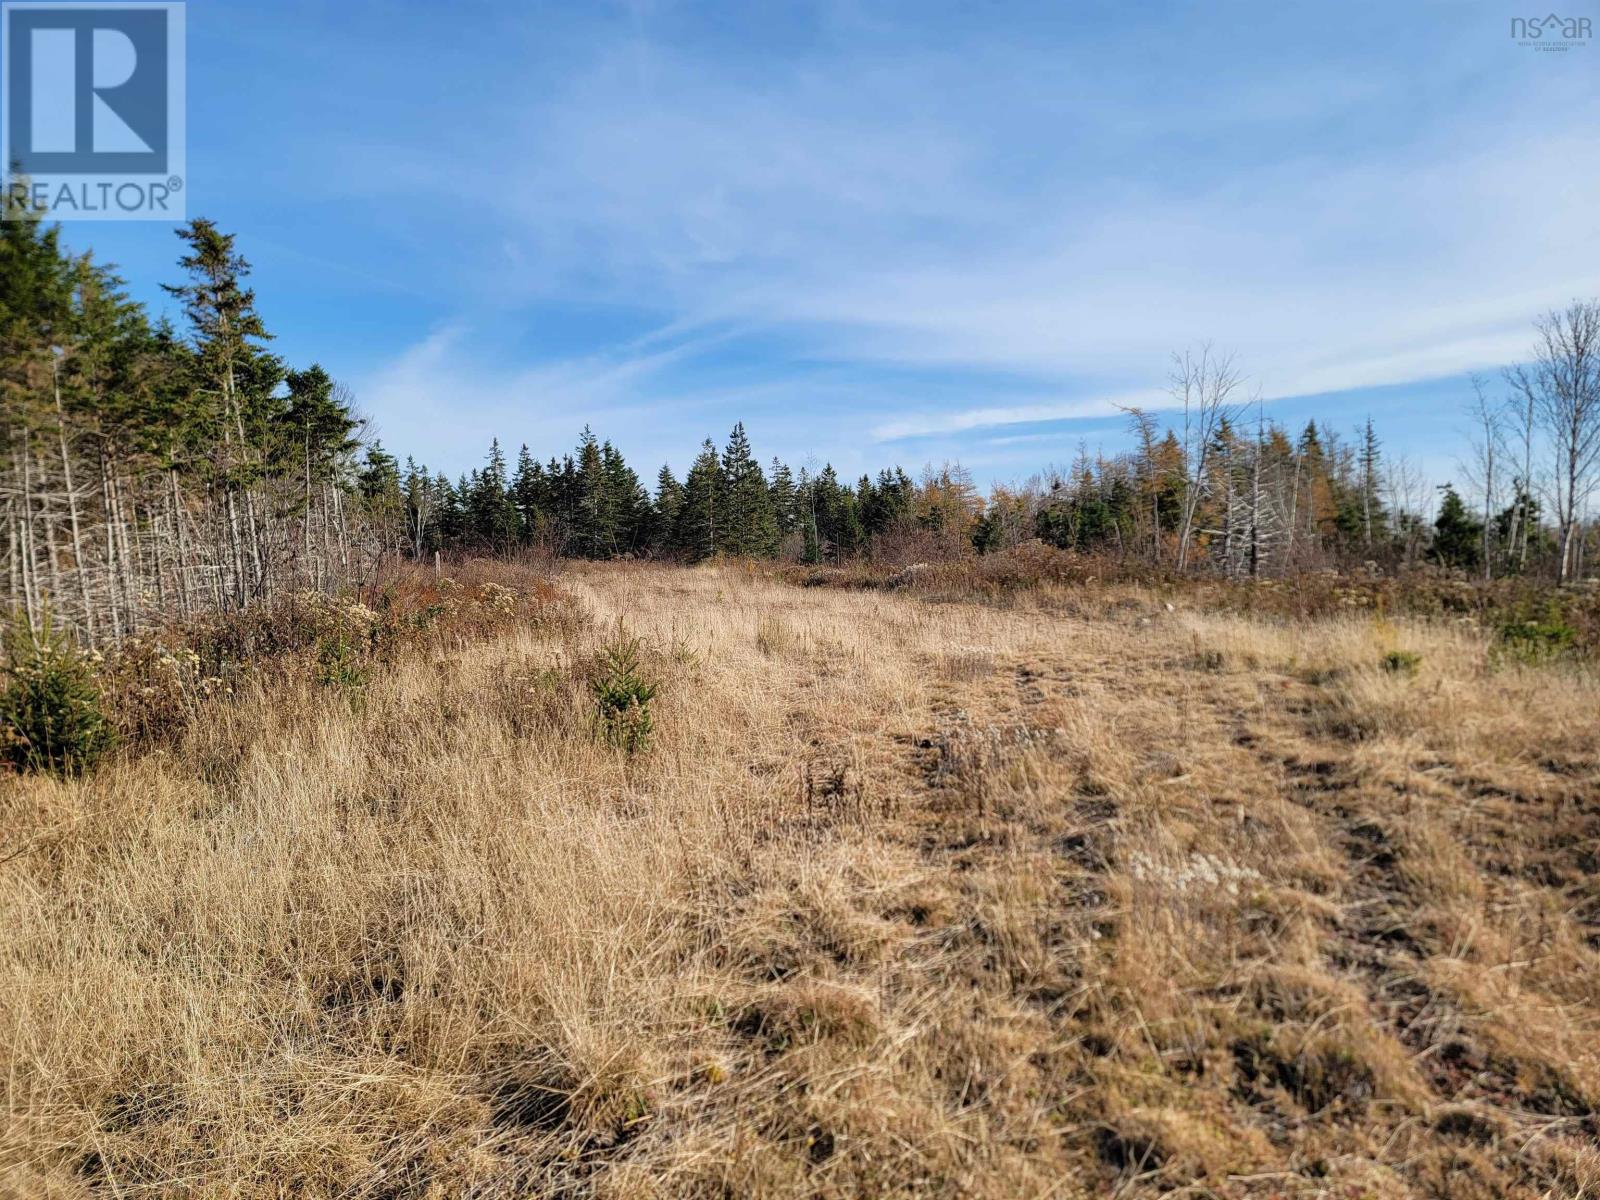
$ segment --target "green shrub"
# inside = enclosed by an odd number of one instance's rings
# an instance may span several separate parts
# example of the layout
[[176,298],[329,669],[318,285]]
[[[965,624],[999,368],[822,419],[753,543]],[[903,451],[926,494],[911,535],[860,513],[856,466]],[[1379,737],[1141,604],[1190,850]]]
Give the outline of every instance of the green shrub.
[[1419,653],[1405,650],[1390,650],[1382,660],[1382,667],[1388,673],[1407,676],[1416,676],[1423,658]]
[[91,668],[65,635],[54,629],[47,612],[38,631],[34,631],[19,613],[4,636],[3,688],[0,692],[0,760],[17,770],[73,775],[90,770],[114,742],[114,733],[102,711],[100,690]]
[[597,729],[603,739],[631,754],[647,748],[652,730],[649,705],[657,693],[659,685],[644,678],[640,672],[641,643],[639,639],[626,637],[619,626],[617,639],[598,653],[591,687],[596,705]]
[[1500,645],[1504,653],[1517,660],[1529,663],[1542,663],[1565,655],[1572,651],[1577,635],[1576,629],[1558,616],[1550,615],[1542,619],[1530,619],[1505,623],[1500,630]]
[[360,701],[368,682],[369,675],[362,647],[342,629],[320,638],[317,645],[318,663],[318,680],[323,686],[339,688],[354,705]]

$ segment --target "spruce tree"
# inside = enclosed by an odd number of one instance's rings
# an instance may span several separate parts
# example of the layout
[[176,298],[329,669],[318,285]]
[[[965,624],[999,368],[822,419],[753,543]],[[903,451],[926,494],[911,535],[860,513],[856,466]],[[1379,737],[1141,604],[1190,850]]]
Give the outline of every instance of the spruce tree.
[[613,495],[601,447],[590,427],[584,426],[576,460],[576,503],[570,540],[571,552],[581,557],[593,559],[608,557],[617,551],[617,522],[616,499]]
[[885,532],[904,514],[909,511],[915,490],[914,484],[901,468],[880,470],[875,482],[863,475],[856,491],[864,534],[869,538]]
[[386,549],[397,550],[404,526],[404,505],[398,461],[382,448],[381,442],[375,440],[367,450],[364,462],[357,476],[357,486],[366,503],[365,511],[381,528],[392,532]]
[[676,541],[682,553],[691,560],[700,560],[725,550],[722,508],[724,485],[721,463],[714,443],[707,437],[686,478],[678,522]]
[[778,534],[767,484],[760,467],[754,458],[742,423],[736,423],[722,457],[724,489],[725,533],[720,548],[729,553],[757,557],[769,557],[776,553]]
[[887,524],[887,498],[879,494],[869,474],[863,473],[858,479],[855,490],[859,518],[864,536],[869,538],[883,530]]
[[1363,545],[1369,548],[1386,536],[1386,515],[1379,498],[1379,466],[1382,456],[1381,447],[1370,415],[1365,422],[1359,455]]
[[552,457],[547,466],[546,472],[551,494],[551,507],[555,523],[555,549],[562,555],[577,553],[575,546],[575,532],[578,521],[579,493],[577,463],[569,453],[558,460]]
[[304,475],[317,483],[329,478],[336,463],[356,448],[358,423],[348,406],[336,395],[334,382],[320,365],[314,364],[305,370],[287,372],[287,404],[276,426],[282,436],[276,449],[289,473],[295,476]]
[[419,558],[438,544],[438,535],[435,523],[438,513],[438,491],[425,466],[420,466],[408,455],[402,483],[402,490],[405,512],[405,529],[412,558]]
[[611,553],[632,554],[644,549],[649,539],[650,498],[636,474],[626,463],[621,453],[607,440],[601,447],[601,457],[612,514],[614,532]]
[[509,491],[518,519],[519,540],[524,545],[534,543],[540,539],[541,523],[541,510],[544,500],[545,485],[543,468],[532,456],[525,442],[519,449],[516,469],[511,482]]
[[820,535],[817,521],[809,512],[803,521],[804,541],[802,553],[802,561],[809,565],[816,565],[822,563],[822,555]]
[[683,487],[673,474],[669,465],[663,464],[658,474],[656,494],[653,502],[650,548],[656,555],[668,555],[676,552],[679,548],[677,537],[684,495]]
[[795,509],[797,524],[803,535],[802,561],[809,565],[821,564],[822,559],[821,541],[818,517],[818,499],[816,481],[812,479],[807,468],[803,466],[796,481],[795,496]]
[[818,552],[821,558],[838,563],[858,549],[862,541],[862,534],[855,496],[849,488],[841,485],[831,464],[826,464],[813,485],[813,498]]
[[[337,391],[334,382],[320,365],[314,364],[305,370],[287,373],[288,392],[285,407],[275,424],[270,452],[277,473],[297,491],[299,514],[298,544],[304,573],[315,586],[323,587],[333,566],[333,529],[337,521],[337,491],[341,484],[340,472],[358,446],[356,418]],[[395,540],[400,536],[403,513],[396,494],[386,487],[369,491],[372,481],[362,480],[364,495],[383,521],[395,526]],[[394,467],[394,463],[375,442],[373,450]]]
[[441,471],[434,477],[433,488],[437,506],[436,519],[440,543],[448,545],[457,545],[467,538],[469,533],[463,496],[466,490],[464,477],[459,485],[453,482]]
[[477,472],[465,486],[467,519],[473,541],[484,548],[502,552],[511,548],[518,541],[519,525],[517,513],[507,489],[506,465],[504,456],[497,437],[492,443],[485,467]]
[[776,528],[780,539],[797,529],[799,522],[794,479],[789,467],[775,456],[771,463],[768,490]]
[[193,329],[196,377],[192,396],[203,406],[209,406],[215,433],[212,472],[224,493],[228,561],[231,566],[234,603],[242,605],[249,596],[267,591],[266,569],[254,490],[259,453],[246,430],[260,425],[255,407],[269,403],[277,381],[261,363],[259,343],[270,337],[255,307],[254,292],[243,285],[250,265],[234,248],[234,235],[224,234],[209,221],[198,217],[176,233],[190,248],[179,264],[190,275],[187,283],[162,287],[181,302]]
[[1482,524],[1472,516],[1461,497],[1450,484],[1445,484],[1435,523],[1433,538],[1428,553],[1429,557],[1444,566],[1470,570],[1481,563]]
[[365,459],[357,478],[358,486],[362,494],[369,499],[398,495],[400,482],[398,461],[382,447],[381,441],[375,440],[366,450]]

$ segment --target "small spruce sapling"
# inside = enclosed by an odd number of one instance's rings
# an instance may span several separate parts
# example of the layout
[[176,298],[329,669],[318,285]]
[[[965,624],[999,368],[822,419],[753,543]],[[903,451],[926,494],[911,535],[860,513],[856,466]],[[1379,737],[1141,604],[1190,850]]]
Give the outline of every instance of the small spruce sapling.
[[19,613],[4,636],[4,666],[0,670],[0,761],[21,772],[45,771],[60,775],[76,775],[91,769],[115,741],[115,733],[101,708],[101,692],[91,668],[65,635],[54,628],[47,610],[36,632]]
[[649,706],[658,691],[658,684],[643,677],[640,672],[641,642],[637,637],[626,637],[619,623],[618,635],[612,643],[602,648],[597,656],[596,673],[591,686],[596,705],[597,730],[603,739],[630,754],[647,749],[652,731],[652,722]]

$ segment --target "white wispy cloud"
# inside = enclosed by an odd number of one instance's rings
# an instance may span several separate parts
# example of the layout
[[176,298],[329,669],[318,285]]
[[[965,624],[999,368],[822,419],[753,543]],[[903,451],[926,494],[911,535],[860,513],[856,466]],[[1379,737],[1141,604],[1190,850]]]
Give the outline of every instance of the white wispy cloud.
[[[797,404],[827,410],[822,447],[946,437],[1024,424],[1106,417],[1131,404],[1160,408],[1169,352],[1204,339],[1233,350],[1266,399],[1409,382],[1495,366],[1523,353],[1530,317],[1573,296],[1600,293],[1600,163],[1592,133],[1596,97],[1467,27],[1440,24],[1432,59],[1387,61],[1367,70],[1271,63],[1211,91],[1178,78],[1169,97],[1143,95],[1137,68],[1124,80],[1082,47],[1060,57],[996,36],[976,40],[967,51],[835,47],[832,53],[769,66],[726,65],[650,36],[651,13],[637,11],[624,41],[564,71],[533,99],[493,114],[504,132],[414,158],[370,183],[436,196],[483,216],[485,253],[454,266],[459,294],[507,310],[573,300],[654,315],[657,332],[604,350],[529,364],[507,345],[486,341],[470,315],[405,351],[363,385],[373,403],[481,444],[506,414],[565,437],[583,420],[627,411],[642,442],[671,415],[745,404],[801,442]],[[1451,98],[1486,72],[1520,73],[1515,101],[1408,111],[1418,81]],[[742,341],[766,339],[759,387],[737,387],[691,368]],[[920,396],[916,378],[964,380]],[[1411,123],[1410,138],[1382,126]]]
[[1113,416],[1132,408],[1157,409],[1169,407],[1172,402],[1171,394],[1158,388],[1068,401],[995,406],[954,411],[906,415],[873,426],[869,432],[876,441],[890,441],[940,434],[951,434],[1001,426]]

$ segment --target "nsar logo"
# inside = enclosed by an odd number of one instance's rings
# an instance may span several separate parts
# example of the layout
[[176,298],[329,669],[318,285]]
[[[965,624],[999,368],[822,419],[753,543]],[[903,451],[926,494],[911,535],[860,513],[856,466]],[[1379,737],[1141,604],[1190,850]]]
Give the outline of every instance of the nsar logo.
[[1515,17],[1511,19],[1511,37],[1521,45],[1544,51],[1565,51],[1586,45],[1592,33],[1590,17],[1563,17],[1553,12],[1543,17]]

